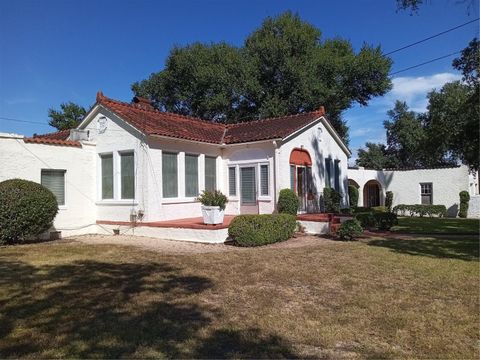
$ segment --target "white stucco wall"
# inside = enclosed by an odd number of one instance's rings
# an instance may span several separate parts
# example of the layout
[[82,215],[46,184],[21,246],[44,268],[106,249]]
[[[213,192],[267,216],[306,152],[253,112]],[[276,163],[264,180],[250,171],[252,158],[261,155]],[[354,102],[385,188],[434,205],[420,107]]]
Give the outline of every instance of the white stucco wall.
[[54,229],[61,230],[63,236],[85,233],[96,233],[95,179],[96,175],[94,162],[95,154],[95,146],[84,142],[81,148],[30,143],[25,143],[22,136],[16,135],[0,134],[0,181],[15,178],[19,178],[41,183],[41,169],[54,169],[65,170],[65,205],[59,207],[59,211],[54,221]]
[[362,168],[356,169],[348,169],[348,175],[349,179],[354,180],[360,187],[359,191],[360,195],[359,202],[359,206],[363,206],[363,189],[365,184],[370,180],[377,180],[381,185],[383,194],[382,205],[384,202],[384,196],[386,191],[393,191],[393,205],[404,204],[421,204],[420,189],[420,183],[432,183],[433,196],[432,197],[433,204],[446,206],[449,216],[455,216],[458,210],[459,198],[459,192],[465,190],[469,191],[469,172],[467,166],[458,166],[460,167],[429,169],[401,170],[390,171],[386,170],[367,170]]
[[333,167],[334,160],[340,160],[339,166],[340,172],[340,192],[342,195],[342,207],[348,206],[348,194],[347,190],[348,182],[347,170],[348,166],[348,157],[326,128],[323,123],[317,122],[282,144],[277,151],[278,157],[278,164],[279,174],[277,184],[277,193],[284,188],[290,188],[290,154],[296,148],[300,148],[308,151],[312,160],[312,172],[314,187],[317,196],[322,193],[325,186],[325,159],[329,157],[332,159],[332,186],[334,174]]

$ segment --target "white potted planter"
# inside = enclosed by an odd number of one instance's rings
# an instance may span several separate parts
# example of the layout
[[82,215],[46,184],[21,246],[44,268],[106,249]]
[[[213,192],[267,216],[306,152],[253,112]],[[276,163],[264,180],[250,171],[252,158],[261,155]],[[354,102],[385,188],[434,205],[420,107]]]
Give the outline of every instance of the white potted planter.
[[205,224],[222,224],[224,219],[224,210],[223,210],[218,206],[208,206],[202,205],[202,213],[203,219]]
[[214,225],[223,223],[226,204],[228,201],[227,197],[219,191],[203,191],[201,195],[197,199],[202,205],[202,212],[203,220],[205,224],[210,224]]

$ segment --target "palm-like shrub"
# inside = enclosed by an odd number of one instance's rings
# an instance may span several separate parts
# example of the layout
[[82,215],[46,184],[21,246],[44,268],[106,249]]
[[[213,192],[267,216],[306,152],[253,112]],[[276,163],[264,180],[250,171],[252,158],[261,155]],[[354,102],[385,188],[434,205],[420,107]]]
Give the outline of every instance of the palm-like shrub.
[[221,210],[225,210],[228,199],[223,193],[217,190],[213,191],[204,190],[202,193],[197,199],[202,205],[207,206],[216,206],[220,207]]
[[22,242],[38,235],[50,228],[58,211],[58,207],[56,199],[52,192],[40,184],[26,180],[16,179],[12,179],[0,182],[0,244],[8,244]]

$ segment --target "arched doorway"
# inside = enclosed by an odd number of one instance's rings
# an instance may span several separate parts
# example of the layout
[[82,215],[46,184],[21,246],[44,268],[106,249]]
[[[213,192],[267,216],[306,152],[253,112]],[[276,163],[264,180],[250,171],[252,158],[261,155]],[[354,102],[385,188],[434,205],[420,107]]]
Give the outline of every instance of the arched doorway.
[[364,185],[363,194],[363,203],[365,207],[381,206],[381,187],[378,181],[374,180],[370,180]]
[[307,150],[297,148],[292,150],[289,161],[290,165],[290,177],[291,189],[296,193],[299,198],[299,212],[307,212],[307,201],[313,196],[312,171],[312,160]]
[[348,185],[351,186],[349,185],[353,186],[358,189],[360,188],[359,184],[354,180],[350,179],[348,179]]

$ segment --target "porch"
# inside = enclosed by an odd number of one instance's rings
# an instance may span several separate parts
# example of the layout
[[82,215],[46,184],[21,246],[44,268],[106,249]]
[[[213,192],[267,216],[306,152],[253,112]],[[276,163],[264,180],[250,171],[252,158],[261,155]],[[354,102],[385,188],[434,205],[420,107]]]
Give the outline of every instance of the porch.
[[[180,240],[209,243],[222,243],[228,240],[228,228],[235,215],[225,215],[223,224],[213,225],[204,224],[201,217],[179,219],[154,222],[139,222],[135,223],[131,222],[113,221],[97,221],[98,231],[101,234],[112,234],[115,230],[122,234],[126,235],[147,236],[161,239]],[[328,234],[336,231],[342,220],[340,216],[324,213],[311,213],[297,215],[297,219],[307,234]]]

